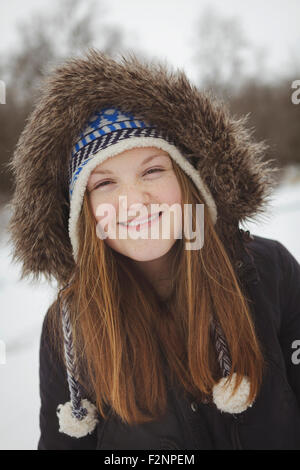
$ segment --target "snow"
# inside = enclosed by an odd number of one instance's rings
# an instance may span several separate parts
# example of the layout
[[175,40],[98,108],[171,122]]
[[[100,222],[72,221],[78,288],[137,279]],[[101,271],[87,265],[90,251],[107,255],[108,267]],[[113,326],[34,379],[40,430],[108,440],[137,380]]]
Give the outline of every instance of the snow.
[[[55,285],[50,285],[44,281],[36,284],[19,280],[20,266],[11,264],[10,248],[7,242],[6,235],[2,233],[0,240],[0,285],[2,312],[0,318],[0,346],[6,345],[5,357],[0,353],[0,416],[0,450],[36,450],[39,437],[39,409],[40,405],[38,368],[39,364],[39,342],[43,318],[55,295]],[[300,181],[299,173],[297,177],[287,178],[274,193],[265,215],[254,222],[243,224],[242,228],[249,229],[251,233],[278,240],[285,245],[300,263],[300,245],[299,241],[300,223]],[[1,227],[5,226],[9,215],[6,211],[1,213],[0,218]]]
[[272,239],[275,239],[283,243],[296,259],[300,262],[300,178],[293,185],[287,182],[280,185],[280,187],[275,191],[273,193],[272,201],[269,206],[263,221],[252,223],[249,222],[241,227],[250,230],[251,233]]
[[1,300],[0,339],[5,345],[5,361],[0,359],[0,412],[1,416],[0,425],[0,450],[23,450],[36,449],[39,435],[39,409],[40,405],[38,368],[39,362],[39,342],[43,318],[54,297],[54,288],[45,283],[35,284],[19,280],[20,268],[11,264],[9,247],[3,238],[0,243],[0,286]]

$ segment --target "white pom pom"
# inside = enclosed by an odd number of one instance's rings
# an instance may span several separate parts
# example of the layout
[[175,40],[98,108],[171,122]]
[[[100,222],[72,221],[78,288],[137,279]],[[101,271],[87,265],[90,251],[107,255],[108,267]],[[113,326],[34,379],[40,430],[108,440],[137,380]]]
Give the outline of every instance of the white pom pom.
[[98,422],[97,415],[97,408],[91,403],[86,399],[82,399],[82,406],[87,409],[87,415],[81,420],[75,418],[72,414],[72,403],[68,402],[58,405],[57,410],[57,414],[59,422],[59,431],[68,435],[72,437],[80,438],[92,433],[96,426]]
[[231,397],[232,392],[236,381],[237,374],[234,373],[230,382],[225,386],[226,379],[228,378],[224,377],[213,388],[213,400],[218,409],[222,411],[234,414],[235,413],[240,413],[246,410],[247,408],[252,406],[253,402],[249,405],[247,405],[247,400],[249,396],[250,388],[250,383],[248,377],[243,377],[242,381],[234,395]]

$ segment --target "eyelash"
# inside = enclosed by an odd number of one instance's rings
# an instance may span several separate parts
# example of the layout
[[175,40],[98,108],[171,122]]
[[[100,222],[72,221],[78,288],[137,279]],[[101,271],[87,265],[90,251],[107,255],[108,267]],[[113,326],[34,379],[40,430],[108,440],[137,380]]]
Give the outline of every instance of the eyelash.
[[[109,182],[111,181],[107,180],[105,181],[104,181],[96,185],[94,189],[98,189],[96,188],[106,186],[105,182],[106,183],[111,183]],[[162,172],[165,170],[157,168],[151,168],[153,169],[149,169],[145,174],[145,175],[152,171],[155,172],[155,171]]]

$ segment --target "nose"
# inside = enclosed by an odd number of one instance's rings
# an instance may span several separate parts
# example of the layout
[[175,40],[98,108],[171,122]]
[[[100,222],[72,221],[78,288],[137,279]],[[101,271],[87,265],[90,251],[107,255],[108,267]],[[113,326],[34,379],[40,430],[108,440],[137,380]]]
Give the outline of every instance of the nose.
[[127,211],[128,217],[129,218],[136,216],[140,216],[139,209],[145,206],[148,208],[150,201],[151,197],[148,191],[146,191],[142,186],[131,184],[129,185],[123,185],[118,194],[118,202],[120,209]]

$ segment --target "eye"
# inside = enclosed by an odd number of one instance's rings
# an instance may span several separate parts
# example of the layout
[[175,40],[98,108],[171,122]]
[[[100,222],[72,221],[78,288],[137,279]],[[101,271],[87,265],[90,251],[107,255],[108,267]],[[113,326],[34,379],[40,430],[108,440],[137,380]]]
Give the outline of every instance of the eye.
[[[111,183],[111,181],[107,180],[97,184],[93,189],[97,189],[99,187],[103,187]],[[165,170],[158,168],[154,168],[150,169],[143,175],[152,174],[151,172],[162,172]]]
[[149,172],[162,172],[165,170],[157,168],[153,168],[149,170],[144,174],[152,174]]
[[106,185],[106,183],[110,183],[111,182],[107,180],[107,181],[102,182],[98,184],[93,188],[96,189],[99,187],[103,187],[102,186]]

